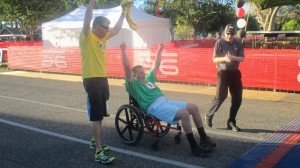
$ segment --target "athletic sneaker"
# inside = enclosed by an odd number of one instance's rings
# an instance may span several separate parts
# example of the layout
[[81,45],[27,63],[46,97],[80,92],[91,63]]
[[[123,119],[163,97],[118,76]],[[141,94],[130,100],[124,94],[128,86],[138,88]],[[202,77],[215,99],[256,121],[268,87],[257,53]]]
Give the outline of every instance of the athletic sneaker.
[[227,129],[237,132],[238,132],[242,130],[237,126],[236,125],[234,122],[227,122]]
[[97,162],[103,163],[104,164],[108,164],[112,163],[115,159],[115,158],[116,157],[107,155],[106,151],[102,150],[102,151],[95,153],[95,158],[93,159]]
[[213,116],[205,116],[205,123],[208,127],[212,127],[212,122]]
[[108,146],[104,145],[102,145],[102,150],[107,151],[109,151],[110,150]]
[[208,136],[206,136],[206,138],[200,140],[200,145],[207,148],[211,148],[216,147],[216,143]]
[[[91,139],[89,145],[90,148],[92,149],[96,148],[96,144],[94,140],[95,139]],[[109,147],[105,145],[102,145],[102,150],[107,151],[109,151]]]
[[212,151],[210,149],[202,147],[200,144],[198,147],[197,145],[197,147],[192,149],[192,152],[191,150],[192,155],[199,156],[206,156]]
[[106,117],[110,117],[110,113],[106,113],[102,116]]

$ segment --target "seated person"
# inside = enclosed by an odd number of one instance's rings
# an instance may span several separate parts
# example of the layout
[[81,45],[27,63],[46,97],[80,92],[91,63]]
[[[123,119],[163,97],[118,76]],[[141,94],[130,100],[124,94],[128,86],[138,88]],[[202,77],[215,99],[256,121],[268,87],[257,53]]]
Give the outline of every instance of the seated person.
[[[216,145],[211,138],[207,136],[204,130],[201,117],[199,113],[198,107],[194,104],[192,104],[185,102],[167,99],[162,92],[159,87],[154,84],[157,80],[156,74],[159,68],[161,61],[161,55],[164,45],[160,43],[160,45],[157,55],[150,71],[146,75],[143,67],[139,65],[136,66],[131,69],[129,61],[127,57],[126,48],[126,44],[123,42],[120,46],[122,53],[122,61],[125,72],[125,84],[127,92],[136,100],[142,110],[148,113],[148,114],[173,125],[178,123],[179,120],[181,120],[183,129],[190,144],[192,154],[198,156],[204,156],[208,154],[211,150],[211,148],[215,147]],[[195,124],[197,128],[198,132],[200,136],[200,144],[197,143],[193,135],[191,122],[190,115],[192,115]]]

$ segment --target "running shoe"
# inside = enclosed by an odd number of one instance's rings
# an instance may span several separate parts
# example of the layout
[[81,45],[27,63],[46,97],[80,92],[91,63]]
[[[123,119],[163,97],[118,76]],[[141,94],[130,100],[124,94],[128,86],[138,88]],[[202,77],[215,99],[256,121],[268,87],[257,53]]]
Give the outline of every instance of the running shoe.
[[200,140],[200,144],[202,147],[211,148],[216,147],[216,143],[208,136],[206,136],[206,138]]
[[116,157],[107,155],[107,152],[103,150],[102,151],[95,153],[95,158],[93,159],[97,162],[105,164],[109,164],[113,162],[115,159],[115,158]]
[[[94,140],[95,139],[91,139],[89,145],[89,146],[91,149],[95,149],[96,148],[96,144]],[[105,145],[102,145],[102,150],[109,151],[109,147]]]

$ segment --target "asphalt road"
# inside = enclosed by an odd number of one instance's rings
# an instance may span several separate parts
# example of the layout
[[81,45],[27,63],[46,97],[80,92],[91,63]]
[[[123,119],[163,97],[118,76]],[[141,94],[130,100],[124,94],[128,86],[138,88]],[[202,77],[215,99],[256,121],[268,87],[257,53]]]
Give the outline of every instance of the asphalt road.
[[[83,89],[82,82],[25,77],[0,74],[0,167],[6,168],[60,167],[104,167],[104,165],[93,162],[94,151],[88,147],[88,142],[91,136],[91,131],[86,112],[86,97]],[[128,103],[128,96],[123,86],[110,85],[110,112],[112,116],[105,119],[103,125],[104,143],[112,148],[110,153],[116,156],[117,160],[108,167],[137,168],[187,167],[201,167],[222,168],[228,165],[275,131],[288,123],[299,115],[300,102],[292,102],[263,100],[244,98],[242,105],[237,118],[238,124],[244,131],[237,133],[225,129],[230,103],[229,98],[225,101],[220,110],[213,120],[213,128],[205,128],[209,136],[216,140],[217,146],[209,156],[204,158],[191,156],[189,146],[184,134],[180,144],[176,145],[173,139],[177,132],[172,130],[167,135],[160,139],[159,151],[155,152],[151,148],[154,138],[145,134],[140,143],[135,146],[126,145],[119,136],[115,128],[115,113],[120,106]],[[195,94],[172,91],[165,91],[166,96],[173,99],[184,100],[198,105],[203,119],[205,113],[208,109],[213,96],[199,93]],[[200,138],[195,131],[195,138]],[[178,85],[179,88],[185,85]]]

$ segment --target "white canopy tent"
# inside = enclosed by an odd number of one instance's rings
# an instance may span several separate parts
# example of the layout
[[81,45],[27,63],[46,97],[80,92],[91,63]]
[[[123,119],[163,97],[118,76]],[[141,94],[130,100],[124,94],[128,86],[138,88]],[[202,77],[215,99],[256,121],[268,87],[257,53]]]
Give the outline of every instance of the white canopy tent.
[[[131,30],[125,18],[121,31],[117,35],[108,40],[107,47],[117,47],[121,42],[125,41],[128,47],[149,47],[160,43],[171,42],[171,27],[170,20],[165,18],[156,17],[143,12],[139,10],[132,6],[131,11],[131,15],[133,20],[137,25],[137,31]],[[82,29],[84,16],[86,9],[87,8],[83,6],[81,6],[73,11],[61,17],[51,21],[42,24],[42,32],[43,42],[44,46],[78,46],[79,36],[81,29]],[[122,10],[121,6],[116,7],[108,9],[101,9],[93,10],[93,19],[98,16],[104,16],[108,18],[111,22],[110,27],[114,26],[118,20]],[[93,21],[92,19],[91,26]]]

